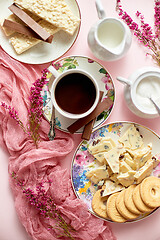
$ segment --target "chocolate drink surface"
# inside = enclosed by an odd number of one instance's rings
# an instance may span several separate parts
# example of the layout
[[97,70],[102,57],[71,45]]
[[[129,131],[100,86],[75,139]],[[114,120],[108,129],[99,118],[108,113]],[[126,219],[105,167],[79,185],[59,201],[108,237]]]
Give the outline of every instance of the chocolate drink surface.
[[92,81],[86,76],[80,73],[73,73],[65,76],[57,83],[55,90],[55,98],[60,108],[67,112],[74,114],[81,114],[87,111],[91,108],[95,101],[96,95],[96,90],[94,85]]

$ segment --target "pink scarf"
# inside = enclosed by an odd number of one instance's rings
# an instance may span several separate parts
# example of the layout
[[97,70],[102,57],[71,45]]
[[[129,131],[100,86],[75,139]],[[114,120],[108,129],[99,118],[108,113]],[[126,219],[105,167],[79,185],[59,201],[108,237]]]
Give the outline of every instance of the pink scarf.
[[[64,160],[66,155],[72,151],[74,143],[70,135],[66,133],[56,130],[56,137],[54,141],[49,141],[47,135],[49,128],[48,122],[43,118],[40,131],[41,141],[37,150],[32,142],[23,131],[8,114],[4,108],[0,107],[0,146],[9,152],[9,173],[10,185],[14,195],[15,207],[20,220],[28,233],[34,240],[55,240],[57,235],[56,230],[52,231],[48,230],[47,223],[54,224],[54,220],[47,220],[39,214],[31,204],[29,204],[27,198],[11,176],[11,175],[14,170],[20,179],[23,179],[27,187],[34,189],[39,182],[46,181],[52,178],[52,182],[48,189],[61,213],[68,223],[69,222],[75,230],[72,235],[77,240],[81,239],[84,240],[116,240],[107,222],[97,218],[88,212],[86,205],[79,199],[74,194],[71,184],[70,177],[68,171],[61,168],[59,163]],[[29,103],[30,88],[36,79],[41,76],[42,66],[23,64],[11,58],[0,48],[0,102],[4,102],[17,110],[20,118],[26,126],[27,122],[27,119]],[[68,239],[63,237],[60,239]]]

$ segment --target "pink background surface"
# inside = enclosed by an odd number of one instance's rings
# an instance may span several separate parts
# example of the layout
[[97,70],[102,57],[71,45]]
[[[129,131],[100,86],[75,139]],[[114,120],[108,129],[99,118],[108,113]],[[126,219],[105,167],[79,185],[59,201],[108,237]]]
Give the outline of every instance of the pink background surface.
[[[123,95],[123,90],[124,86],[116,80],[117,76],[127,77],[137,69],[146,66],[156,66],[150,56],[146,56],[147,50],[137,40],[133,35],[133,38],[131,47],[125,57],[120,60],[113,62],[106,62],[96,59],[91,52],[87,43],[87,35],[90,28],[98,19],[94,0],[77,0],[81,11],[82,22],[79,35],[75,44],[65,56],[78,55],[86,56],[96,60],[104,66],[108,70],[112,77],[115,85],[116,95],[115,106],[110,116],[105,123],[108,123],[118,121],[133,121],[148,127],[160,135],[159,118],[153,119],[146,119],[138,117],[131,112],[127,107]],[[21,225],[18,220],[14,208],[13,201],[8,182],[7,161],[8,156],[0,149],[1,164],[0,173],[0,182],[3,182],[0,187],[0,240],[28,240],[30,239]],[[111,224],[114,233],[118,240],[160,240],[160,210],[158,210],[149,217],[139,222],[135,223],[120,224],[114,223]],[[142,0],[126,1],[122,0],[123,7],[134,19],[134,13],[138,10],[145,15],[146,22],[150,23],[153,27],[154,5],[154,0]],[[116,0],[101,0],[108,17],[119,17],[115,9]],[[77,134],[73,136],[75,143],[74,149],[65,160],[63,164],[64,167],[70,168],[72,159],[74,152],[81,140],[81,136]],[[49,66],[49,63],[39,66],[42,68]]]

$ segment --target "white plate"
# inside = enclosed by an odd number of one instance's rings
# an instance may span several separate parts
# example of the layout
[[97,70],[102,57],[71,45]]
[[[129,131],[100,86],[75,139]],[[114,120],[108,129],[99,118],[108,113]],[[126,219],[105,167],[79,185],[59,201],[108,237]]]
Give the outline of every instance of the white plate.
[[[53,40],[51,44],[43,42],[41,42],[25,52],[19,55],[17,54],[16,53],[12,46],[9,42],[9,37],[6,37],[3,31],[0,28],[0,44],[3,49],[12,57],[15,59],[25,63],[34,64],[41,64],[56,60],[62,56],[72,47],[76,40],[79,33],[80,26],[79,24],[79,27],[76,31],[73,36],[71,36],[63,31],[60,31],[55,34]],[[12,0],[0,0],[0,7],[1,11],[0,20],[1,21],[9,15],[12,14],[8,8],[13,2]],[[71,10],[77,17],[81,18],[80,10],[76,0],[66,0],[66,4],[67,3]]]
[[[113,81],[111,76],[107,70],[100,64],[94,60],[91,59],[87,57],[81,56],[69,56],[71,57],[66,57],[55,62],[54,63],[55,68],[61,73],[68,70],[69,69],[81,69],[86,71],[92,75],[97,81],[99,86],[99,89],[104,92],[103,99],[107,96],[111,98],[113,102],[112,106],[110,106],[109,110],[102,112],[97,118],[95,122],[94,128],[95,128],[101,125],[110,115],[114,105],[115,93],[115,89]],[[42,93],[42,95],[44,103],[43,112],[44,110],[44,115],[49,122],[51,118],[52,108],[52,104],[50,94],[48,90],[48,82],[44,87]],[[55,110],[56,126],[56,127],[63,131],[67,131],[68,133],[67,127],[68,127],[76,120],[66,118],[56,111]],[[77,133],[82,133],[83,129],[84,128],[82,128],[77,131]],[[48,81],[51,76],[51,72],[48,77]]]
[[[99,128],[92,133],[89,141],[82,141],[78,147],[74,155],[72,163],[72,172],[71,174],[72,178],[72,182],[73,188],[77,197],[84,201],[88,207],[89,211],[96,216],[100,218],[99,216],[95,214],[92,208],[91,204],[94,193],[97,191],[98,187],[97,185],[92,183],[86,177],[85,173],[90,170],[97,166],[96,162],[92,156],[88,153],[87,149],[89,144],[101,137],[111,137],[116,143],[120,135],[121,137],[131,124],[131,122],[114,122],[116,123],[111,123],[103,126]],[[134,123],[136,127],[140,130],[140,134],[143,136],[143,141],[145,146],[150,143],[152,143],[152,153],[158,157],[159,159],[160,157],[160,137],[157,135],[151,130],[143,126],[136,123]],[[159,176],[160,176],[160,164],[153,170],[152,175]],[[140,216],[137,220],[133,220],[132,222],[145,218],[148,214],[145,214]],[[103,220],[107,220],[105,219],[103,218]],[[109,221],[108,218],[107,221]]]

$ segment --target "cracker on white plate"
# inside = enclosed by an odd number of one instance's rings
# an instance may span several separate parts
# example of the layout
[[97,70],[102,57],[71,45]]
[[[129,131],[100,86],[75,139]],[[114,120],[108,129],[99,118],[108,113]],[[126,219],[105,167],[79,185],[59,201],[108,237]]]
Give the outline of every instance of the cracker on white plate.
[[78,17],[73,14],[69,7],[64,0],[14,0],[14,3],[21,7],[30,11],[54,25],[59,28],[60,28],[71,35],[73,35],[78,26],[79,26],[80,20]]

